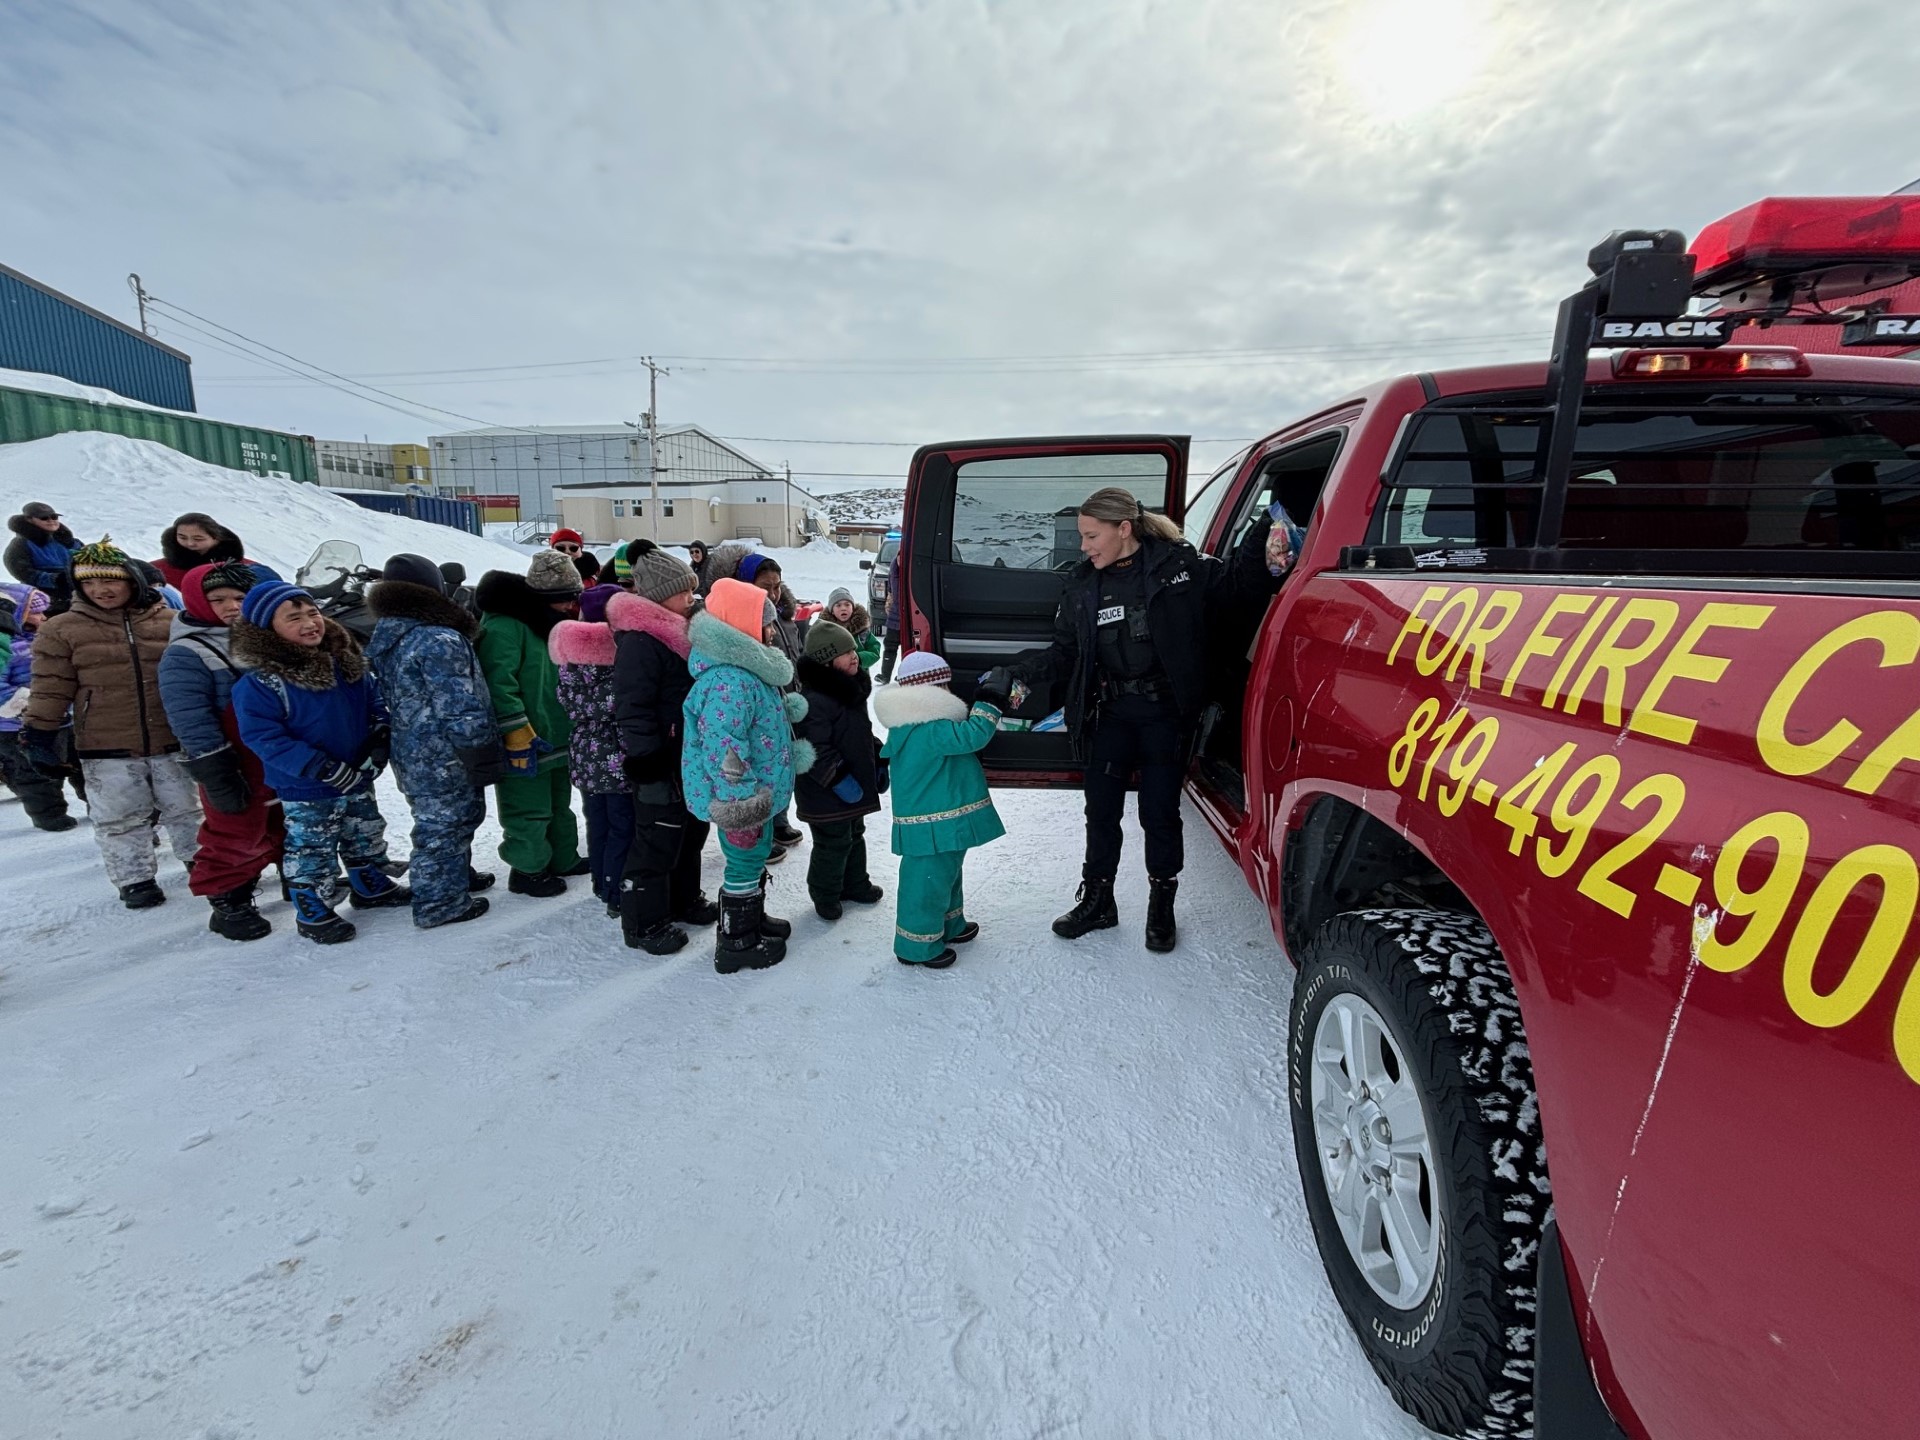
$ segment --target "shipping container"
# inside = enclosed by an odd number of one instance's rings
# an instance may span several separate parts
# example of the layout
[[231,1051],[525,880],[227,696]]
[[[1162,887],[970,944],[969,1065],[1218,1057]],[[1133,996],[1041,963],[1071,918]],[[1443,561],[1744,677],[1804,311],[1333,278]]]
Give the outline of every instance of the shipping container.
[[188,355],[7,267],[0,264],[0,368],[50,374],[78,383],[103,388],[144,403],[191,412],[196,408]]
[[385,491],[326,487],[334,494],[368,509],[450,527],[478,536],[483,534],[480,508],[470,501],[410,491]]
[[25,442],[74,431],[100,431],[156,442],[217,466],[311,483],[317,478],[311,438],[204,419],[193,415],[102,403],[0,386],[0,444]]

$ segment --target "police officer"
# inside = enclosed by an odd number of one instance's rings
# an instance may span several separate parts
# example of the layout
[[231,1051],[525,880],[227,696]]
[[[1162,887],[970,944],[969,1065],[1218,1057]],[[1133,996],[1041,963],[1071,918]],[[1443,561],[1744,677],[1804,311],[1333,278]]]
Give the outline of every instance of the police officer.
[[[1082,881],[1074,907],[1053,922],[1054,933],[1069,939],[1119,924],[1113,889],[1122,848],[1121,822],[1129,776],[1140,773],[1139,807],[1150,890],[1145,936],[1148,950],[1166,952],[1175,946],[1174,900],[1184,859],[1180,792],[1198,719],[1206,703],[1207,625],[1222,606],[1262,606],[1279,582],[1268,574],[1264,554],[1270,520],[1263,514],[1228,560],[1200,556],[1167,517],[1146,510],[1128,490],[1111,486],[1093,493],[1079,508],[1078,527],[1084,561],[1072,572],[1056,614],[1051,646],[1021,656],[1007,671],[1027,685],[1055,682],[1065,685],[1065,723],[1085,772],[1086,847]],[[987,683],[1004,692],[1006,677],[995,671]]]

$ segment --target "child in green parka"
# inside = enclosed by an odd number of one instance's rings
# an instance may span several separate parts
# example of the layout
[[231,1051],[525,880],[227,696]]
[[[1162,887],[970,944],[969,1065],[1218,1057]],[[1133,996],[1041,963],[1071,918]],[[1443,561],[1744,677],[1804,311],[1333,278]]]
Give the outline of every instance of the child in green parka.
[[994,736],[1006,696],[984,682],[971,709],[948,690],[952,670],[942,658],[924,650],[902,658],[894,684],[876,693],[874,715],[889,732],[881,753],[888,760],[893,800],[892,851],[901,857],[894,948],[899,963],[942,970],[957,959],[953,946],[974,940],[980,928],[965,918],[962,873],[966,851],[1006,833],[991,800],[978,754]]

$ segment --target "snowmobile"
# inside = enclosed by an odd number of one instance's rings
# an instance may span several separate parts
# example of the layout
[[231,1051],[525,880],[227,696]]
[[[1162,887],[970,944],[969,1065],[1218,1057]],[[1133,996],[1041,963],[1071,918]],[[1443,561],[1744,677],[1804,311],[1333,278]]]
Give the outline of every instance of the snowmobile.
[[381,572],[364,564],[361,549],[351,542],[332,540],[322,543],[304,565],[296,572],[295,583],[308,590],[325,616],[338,622],[362,643],[369,639],[377,622],[367,606],[364,595],[365,587],[380,580]]

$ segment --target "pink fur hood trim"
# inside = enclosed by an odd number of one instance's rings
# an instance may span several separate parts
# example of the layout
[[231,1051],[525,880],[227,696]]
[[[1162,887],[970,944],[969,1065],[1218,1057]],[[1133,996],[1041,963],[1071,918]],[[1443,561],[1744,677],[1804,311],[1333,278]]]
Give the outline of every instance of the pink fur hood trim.
[[607,624],[611,632],[634,631],[652,636],[685,660],[691,653],[687,619],[674,614],[655,602],[630,593],[622,593],[611,598],[607,607]]
[[548,638],[550,656],[556,665],[586,665],[610,667],[615,660],[615,642],[613,633],[606,625],[572,620],[564,620],[555,625]]

